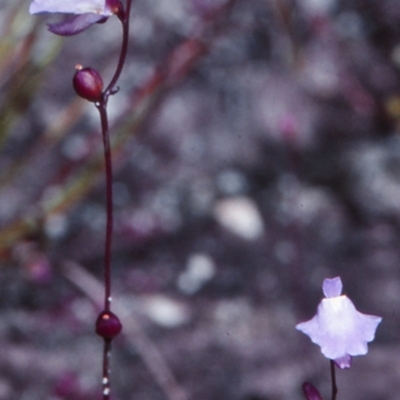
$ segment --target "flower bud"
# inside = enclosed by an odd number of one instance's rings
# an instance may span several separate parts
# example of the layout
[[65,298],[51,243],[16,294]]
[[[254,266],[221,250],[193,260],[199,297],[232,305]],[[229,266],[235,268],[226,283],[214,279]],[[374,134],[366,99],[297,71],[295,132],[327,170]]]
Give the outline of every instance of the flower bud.
[[125,13],[124,7],[120,0],[106,0],[106,9],[110,10],[111,12],[121,18],[123,18]]
[[104,338],[104,340],[110,341],[120,333],[122,329],[122,325],[119,319],[115,314],[110,311],[102,311],[98,317],[96,323],[96,333],[100,336]]
[[302,386],[303,392],[307,400],[323,400],[321,395],[317,389],[310,383],[308,382],[304,382]]
[[73,85],[76,92],[79,96],[89,101],[93,102],[97,102],[101,100],[102,93],[103,87],[103,81],[101,76],[95,69],[89,68],[83,68],[79,65],[77,65],[75,74],[73,78]]

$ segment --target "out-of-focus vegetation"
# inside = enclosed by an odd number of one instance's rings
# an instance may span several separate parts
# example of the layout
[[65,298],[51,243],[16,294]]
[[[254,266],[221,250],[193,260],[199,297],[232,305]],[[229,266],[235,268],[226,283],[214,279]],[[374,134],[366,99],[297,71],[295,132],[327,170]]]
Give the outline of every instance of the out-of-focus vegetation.
[[[311,379],[323,392],[328,380],[328,366],[315,348],[293,329],[296,323],[313,314],[323,278],[340,275],[357,308],[384,317],[368,356],[355,360],[352,369],[338,375],[343,399],[394,399],[399,388],[395,355],[399,347],[399,297],[400,145],[398,127],[400,115],[400,14],[397,0],[312,1],[264,0],[139,0],[134,2],[130,51],[118,93],[110,102],[114,162],[115,194],[114,288],[116,308],[120,306],[126,334],[115,346],[114,384],[116,399],[209,399],[301,399],[301,382]],[[0,399],[98,399],[101,345],[93,333],[102,261],[105,212],[102,150],[97,116],[93,106],[76,98],[71,86],[75,64],[94,67],[107,77],[114,68],[120,37],[119,25],[111,20],[75,37],[59,38],[47,32],[45,23],[56,16],[28,16],[28,0],[0,2],[0,322],[0,344],[4,350],[0,366]]]

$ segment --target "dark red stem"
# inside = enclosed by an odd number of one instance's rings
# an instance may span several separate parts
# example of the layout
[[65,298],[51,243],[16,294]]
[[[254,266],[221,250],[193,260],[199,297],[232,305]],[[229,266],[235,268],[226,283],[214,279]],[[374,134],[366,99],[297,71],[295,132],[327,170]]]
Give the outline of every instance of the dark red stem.
[[106,230],[105,241],[104,264],[104,308],[106,311],[110,311],[111,301],[111,250],[112,244],[113,222],[113,200],[112,177],[112,162],[110,142],[108,118],[106,104],[103,102],[97,106],[100,114],[102,133],[104,151],[105,165],[106,189]]
[[101,101],[96,105],[99,111],[100,115],[104,150],[105,162],[106,190],[107,216],[104,261],[104,283],[105,287],[104,300],[104,307],[106,311],[110,311],[111,301],[111,253],[113,226],[113,201],[112,178],[112,162],[108,120],[107,105],[109,96],[115,92],[115,86],[121,74],[126,58],[128,48],[129,32],[129,18],[132,0],[127,0],[126,5],[126,10],[120,18],[123,30],[122,44],[119,58],[115,72],[110,82],[104,91]]
[[110,383],[110,368],[111,346],[111,341],[104,340],[103,355],[103,361],[102,376],[103,376],[102,383],[102,388],[103,400],[110,400],[110,394],[111,390]]
[[337,385],[336,381],[335,364],[333,360],[330,360],[330,369],[331,375],[332,391],[332,395],[331,399],[334,400],[336,400],[337,395],[338,391]]
[[[113,181],[112,170],[112,162],[107,105],[109,96],[116,92],[115,86],[121,74],[127,55],[129,35],[129,19],[132,0],[126,0],[126,8],[122,14],[118,16],[122,24],[123,33],[122,36],[122,42],[120,54],[116,69],[112,78],[103,93],[101,100],[96,105],[100,115],[103,144],[104,150],[105,166],[106,188],[106,212],[107,214],[106,221],[105,250],[104,255],[104,311],[110,311],[112,298],[111,295],[111,255],[113,228],[113,190],[112,185]],[[102,386],[103,400],[110,400],[110,368],[111,346],[111,341],[105,338],[103,351]]]
[[115,89],[115,86],[121,74],[126,59],[129,39],[129,26],[130,28],[129,20],[132,0],[127,0],[126,4],[126,8],[124,14],[120,19],[123,29],[121,50],[117,66],[113,76],[108,85],[104,91],[104,98],[105,102],[107,102],[109,95],[112,94]]

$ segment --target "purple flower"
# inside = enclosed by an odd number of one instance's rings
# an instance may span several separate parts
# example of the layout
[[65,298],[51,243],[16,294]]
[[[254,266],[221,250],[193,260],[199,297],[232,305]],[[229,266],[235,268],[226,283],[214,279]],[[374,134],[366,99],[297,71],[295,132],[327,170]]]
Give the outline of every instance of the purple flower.
[[81,14],[91,13],[105,16],[109,16],[113,13],[107,6],[106,0],[33,0],[30,6],[30,14],[43,13],[58,13]]
[[373,340],[375,336],[375,332],[382,318],[377,316],[363,314],[357,311],[351,300],[346,295],[341,295],[342,289],[342,283],[340,277],[329,279],[325,279],[323,283],[323,290],[325,297],[318,306],[317,314],[310,320],[297,325],[296,329],[301,331],[310,337],[312,341],[321,347],[321,351],[325,357],[334,361],[341,368],[350,368],[351,356],[364,355],[367,353],[368,349],[367,343]]
[[46,13],[53,13],[76,14],[72,17],[69,17],[59,23],[48,25],[50,31],[56,34],[66,36],[73,35],[81,32],[97,22],[104,22],[109,17],[114,14],[118,14],[122,12],[122,3],[118,0],[33,0],[29,10],[31,14]]

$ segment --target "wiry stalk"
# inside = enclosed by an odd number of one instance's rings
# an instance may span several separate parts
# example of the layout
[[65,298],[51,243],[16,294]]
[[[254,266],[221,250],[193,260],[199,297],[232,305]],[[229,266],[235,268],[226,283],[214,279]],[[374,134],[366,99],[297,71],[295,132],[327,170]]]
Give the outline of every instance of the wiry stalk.
[[[132,0],[127,0],[126,5],[126,9],[121,11],[118,16],[122,24],[122,44],[119,59],[113,76],[103,93],[100,100],[96,105],[100,115],[104,152],[106,187],[106,225],[105,240],[104,263],[104,312],[109,313],[103,318],[106,322],[115,317],[119,321],[115,315],[111,313],[111,303],[112,299],[111,292],[111,254],[113,230],[113,190],[112,161],[107,106],[109,96],[119,91],[115,87],[123,68],[126,58],[128,48],[129,30],[129,18]],[[110,378],[110,370],[111,344],[113,336],[102,335],[104,340],[102,371],[102,386],[103,400],[109,400],[111,391]],[[98,329],[99,319],[96,328]]]

